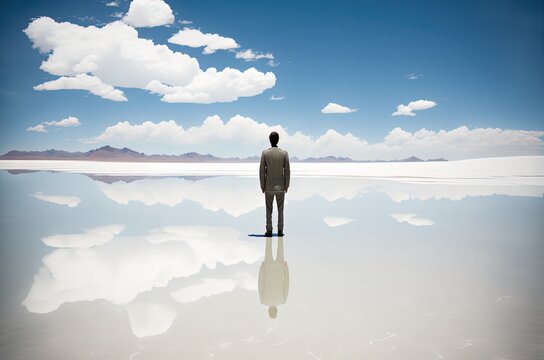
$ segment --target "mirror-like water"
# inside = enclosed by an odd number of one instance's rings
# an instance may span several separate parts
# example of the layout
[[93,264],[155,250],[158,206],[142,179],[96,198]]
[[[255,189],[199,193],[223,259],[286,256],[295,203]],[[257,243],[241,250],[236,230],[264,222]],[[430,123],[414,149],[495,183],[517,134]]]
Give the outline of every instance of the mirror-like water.
[[264,233],[264,199],[253,176],[165,177],[85,175],[62,173],[1,171],[1,351],[7,359],[216,359],[536,359],[543,349],[543,223],[544,216],[543,187],[538,181],[528,184],[409,181],[356,178],[295,177],[286,198],[285,237],[269,239],[247,235]]

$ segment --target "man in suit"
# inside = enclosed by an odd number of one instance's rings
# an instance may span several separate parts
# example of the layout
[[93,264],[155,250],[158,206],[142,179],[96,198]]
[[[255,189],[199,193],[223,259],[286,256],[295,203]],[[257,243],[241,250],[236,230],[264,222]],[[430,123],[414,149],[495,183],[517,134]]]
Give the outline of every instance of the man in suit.
[[278,148],[279,136],[278,132],[272,132],[269,136],[271,147],[263,151],[261,157],[259,174],[261,190],[265,194],[266,212],[266,231],[265,236],[269,237],[272,236],[272,223],[273,201],[275,196],[278,210],[278,236],[283,236],[283,231],[284,221],[283,216],[284,198],[285,194],[288,190],[290,181],[290,168],[289,159],[287,151]]

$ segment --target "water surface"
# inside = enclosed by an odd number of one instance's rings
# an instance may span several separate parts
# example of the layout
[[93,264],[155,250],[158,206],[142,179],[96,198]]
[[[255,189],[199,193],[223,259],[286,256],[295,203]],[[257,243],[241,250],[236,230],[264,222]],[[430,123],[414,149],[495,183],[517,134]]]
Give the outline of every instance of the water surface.
[[[277,307],[277,318],[271,319],[259,293],[259,274],[266,250],[266,238],[247,236],[264,232],[264,200],[254,176],[119,176],[42,172],[1,171],[0,175],[1,193],[1,351],[6,359],[297,359],[534,359],[542,358],[544,321],[542,280],[544,249],[542,240],[544,212],[542,181],[521,184],[504,181],[445,181],[323,177],[295,177],[286,198],[284,256],[289,274],[284,303]],[[275,257],[278,238],[274,238],[270,248]]]

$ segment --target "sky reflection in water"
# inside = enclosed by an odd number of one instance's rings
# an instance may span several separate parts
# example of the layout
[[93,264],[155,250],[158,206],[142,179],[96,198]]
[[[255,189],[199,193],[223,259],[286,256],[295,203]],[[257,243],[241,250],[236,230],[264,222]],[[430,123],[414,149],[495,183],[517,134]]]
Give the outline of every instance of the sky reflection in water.
[[[541,185],[478,185],[417,183],[349,178],[294,178],[287,197],[284,254],[288,269],[288,284],[269,285],[278,279],[267,280],[268,291],[281,288],[275,320],[270,318],[266,299],[259,295],[259,275],[265,253],[266,239],[246,235],[264,232],[264,203],[256,178],[228,176],[197,178],[166,177],[148,178],[117,178],[41,172],[16,175],[0,172],[2,187],[2,351],[12,357],[54,359],[91,358],[209,358],[289,358],[350,359],[365,356],[377,359],[418,358],[509,359],[530,358],[542,351],[542,286],[537,275],[543,271],[542,219],[544,214]],[[275,256],[278,239],[274,237],[272,247]]]

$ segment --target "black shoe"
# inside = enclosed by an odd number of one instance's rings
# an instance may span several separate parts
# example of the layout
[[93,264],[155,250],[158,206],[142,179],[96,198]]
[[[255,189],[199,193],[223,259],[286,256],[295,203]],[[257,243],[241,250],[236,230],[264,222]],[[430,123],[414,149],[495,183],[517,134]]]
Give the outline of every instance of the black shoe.
[[278,237],[283,237],[284,235],[283,230],[279,230],[278,233]]
[[272,231],[266,231],[264,236],[267,237],[272,237]]

